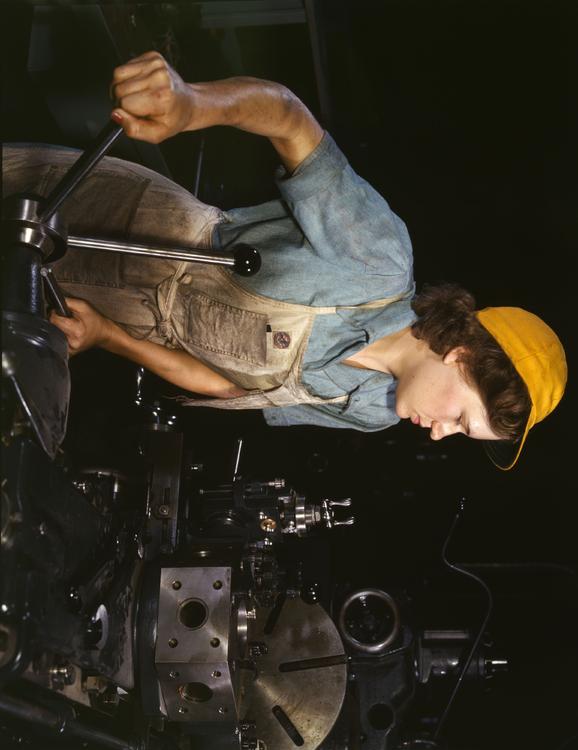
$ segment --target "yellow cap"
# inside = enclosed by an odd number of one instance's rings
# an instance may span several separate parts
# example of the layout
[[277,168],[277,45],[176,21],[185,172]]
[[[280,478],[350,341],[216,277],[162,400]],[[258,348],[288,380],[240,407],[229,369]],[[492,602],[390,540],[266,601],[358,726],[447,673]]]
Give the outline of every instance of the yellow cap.
[[[567,379],[567,367],[565,354],[562,344],[552,329],[537,316],[520,308],[510,307],[490,307],[476,312],[476,316],[481,324],[496,340],[508,357],[527,387],[532,406],[522,438],[514,443],[503,441],[486,442],[486,449],[492,460],[500,469],[507,470],[512,468],[518,459],[529,431],[534,425],[544,419],[556,407],[563,395]],[[506,445],[509,449],[509,457],[504,456],[503,449]]]

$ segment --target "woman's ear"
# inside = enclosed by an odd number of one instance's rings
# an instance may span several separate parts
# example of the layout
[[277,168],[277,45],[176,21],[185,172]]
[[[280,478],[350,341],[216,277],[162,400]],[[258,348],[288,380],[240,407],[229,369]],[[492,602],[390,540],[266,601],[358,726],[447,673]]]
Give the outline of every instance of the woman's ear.
[[457,346],[459,347],[455,347],[448,352],[446,354],[443,358],[443,363],[449,365],[454,365],[460,363],[463,359],[467,351],[466,347],[462,346]]

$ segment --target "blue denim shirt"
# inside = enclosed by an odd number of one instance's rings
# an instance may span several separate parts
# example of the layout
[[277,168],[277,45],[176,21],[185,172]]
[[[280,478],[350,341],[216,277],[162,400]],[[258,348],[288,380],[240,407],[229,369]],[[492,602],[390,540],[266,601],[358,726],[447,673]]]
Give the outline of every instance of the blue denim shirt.
[[388,427],[399,421],[394,409],[396,381],[386,373],[343,365],[342,361],[376,340],[411,324],[416,319],[409,302],[414,290],[411,243],[405,224],[392,212],[387,203],[369,184],[355,173],[330,135],[326,132],[321,142],[290,176],[281,166],[275,175],[281,198],[261,205],[227,211],[224,222],[215,228],[214,247],[225,250],[231,243],[246,242],[261,253],[262,267],[257,275],[236,280],[250,291],[278,300],[314,306],[357,305],[381,298],[408,293],[408,298],[378,309],[343,310],[316,318],[303,362],[302,383],[315,395],[329,398],[348,393],[348,401],[336,404],[301,405],[263,410],[267,424],[281,426],[309,424],[373,431]]

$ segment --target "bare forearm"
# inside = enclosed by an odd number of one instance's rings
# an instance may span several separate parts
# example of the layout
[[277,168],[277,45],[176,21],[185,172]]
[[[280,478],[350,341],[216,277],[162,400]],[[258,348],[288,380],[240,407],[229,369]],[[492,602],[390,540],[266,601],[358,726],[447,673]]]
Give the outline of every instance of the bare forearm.
[[144,367],[165,380],[183,389],[199,394],[221,398],[226,398],[242,395],[246,392],[188,353],[181,350],[173,350],[149,341],[135,339],[117,325],[109,321],[108,335],[100,346],[104,349],[128,359]]
[[[270,81],[247,77],[238,77],[206,83],[188,84],[195,104],[194,114],[185,130],[195,130],[216,125],[230,126],[269,138],[280,155],[294,167],[304,158],[303,151],[310,152],[322,138],[323,130],[305,105],[286,86]],[[199,124],[201,113],[205,123]]]
[[290,91],[280,84],[266,80],[247,77],[236,77],[209,82],[188,84],[196,109],[186,130],[195,130],[216,125],[226,125],[269,137],[288,137],[291,133],[291,123],[298,124],[300,119],[307,116],[305,107]]
[[288,170],[293,171],[318,145],[323,135],[323,129],[300,99],[283,85],[270,81],[248,77],[240,77],[204,83],[185,83],[158,52],[148,52],[115,69],[112,87],[117,104],[111,116],[120,123],[130,137],[154,143],[158,143],[180,132],[197,130],[217,125],[231,126],[269,138]]

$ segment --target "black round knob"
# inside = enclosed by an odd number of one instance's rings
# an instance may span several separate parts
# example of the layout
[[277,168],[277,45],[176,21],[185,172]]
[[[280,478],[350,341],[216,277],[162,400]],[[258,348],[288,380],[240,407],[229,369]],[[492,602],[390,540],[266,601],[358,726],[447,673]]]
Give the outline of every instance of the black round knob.
[[234,260],[234,271],[238,274],[244,276],[249,276],[258,272],[261,266],[261,258],[257,250],[243,243],[234,246],[233,252]]

